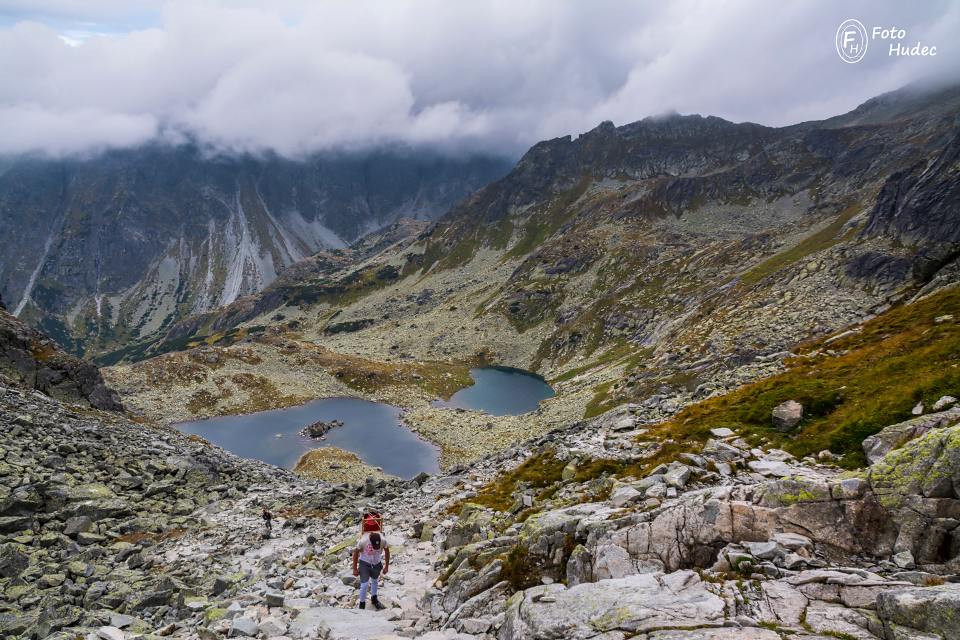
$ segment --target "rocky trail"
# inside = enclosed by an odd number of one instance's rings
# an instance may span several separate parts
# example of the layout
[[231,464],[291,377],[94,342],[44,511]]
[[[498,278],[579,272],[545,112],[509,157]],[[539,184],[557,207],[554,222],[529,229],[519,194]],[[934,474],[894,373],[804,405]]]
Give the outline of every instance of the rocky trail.
[[[349,555],[356,538],[356,523],[351,517],[345,522],[329,522],[326,526],[306,525],[298,517],[278,517],[268,538],[263,535],[264,527],[258,513],[265,502],[283,503],[284,494],[264,488],[251,488],[251,495],[224,509],[213,508],[202,518],[209,534],[200,538],[183,538],[165,552],[168,560],[197,560],[214,553],[222,557],[218,569],[222,575],[242,577],[243,585],[227,600],[214,604],[209,598],[191,599],[186,605],[199,613],[192,622],[204,625],[204,633],[222,633],[229,636],[364,638],[413,637],[433,637],[426,632],[429,614],[420,610],[420,598],[438,577],[434,565],[438,550],[432,542],[411,537],[409,512],[386,512],[387,521],[393,523],[387,533],[394,557],[388,574],[382,578],[379,595],[386,611],[358,610],[357,580],[350,571]],[[189,624],[170,635],[192,637],[197,631]],[[323,557],[319,566],[312,560]]]
[[[420,603],[437,578],[438,548],[427,520],[444,517],[438,496],[452,494],[451,478],[422,476],[413,481],[380,480],[357,486],[306,481],[280,469],[242,459],[178,432],[131,423],[120,416],[68,407],[38,393],[0,387],[3,462],[0,466],[0,583],[4,599],[0,608],[0,633],[3,637],[118,638],[153,637],[291,637],[296,638],[457,637],[456,633],[443,633]],[[388,575],[382,579],[380,599],[388,608],[381,612],[357,610],[357,580],[350,572],[349,556],[357,537],[359,511],[373,500],[385,515],[394,558]],[[265,506],[276,514],[271,537],[265,537],[261,512]]]
[[[946,398],[939,410],[887,428],[868,442],[872,465],[855,473],[834,467],[828,455],[800,460],[781,450],[752,448],[732,431],[718,429],[700,451],[638,473],[644,460],[654,460],[662,445],[648,440],[644,406],[630,405],[437,475],[405,480],[371,478],[361,486],[307,481],[167,429],[132,423],[119,415],[70,407],[33,392],[2,388],[3,462],[0,466],[0,631],[4,637],[106,640],[258,638],[264,640],[321,638],[600,639],[606,640],[855,638],[864,640],[945,639],[960,638],[960,411]],[[360,610],[348,556],[357,536],[359,510],[374,502],[385,514],[394,557],[380,592],[385,611]],[[276,513],[272,537],[263,537],[262,508]]]
[[[355,483],[311,480],[255,460],[242,459],[200,438],[121,412],[95,367],[59,357],[36,335],[13,331],[10,342],[22,365],[0,382],[0,637],[29,640],[122,640],[255,638],[259,640],[438,639],[481,640],[715,640],[754,639],[960,640],[960,407],[954,396],[929,393],[896,416],[913,416],[859,440],[864,468],[840,468],[851,460],[823,449],[800,458],[774,444],[791,448],[790,432],[803,435],[806,406],[793,399],[764,410],[765,436],[711,423],[683,422],[691,394],[657,394],[580,421],[561,421],[549,430],[534,428],[539,412],[514,417],[524,435],[487,456],[408,480],[372,476]],[[385,515],[393,557],[380,594],[385,610],[358,609],[357,580],[350,571],[350,554],[358,535],[360,513],[373,504]],[[955,316],[931,307],[926,326],[915,308],[910,327],[949,341]],[[265,537],[262,510],[276,514],[272,535]],[[466,422],[448,425],[469,439]],[[781,365],[762,360],[754,367],[779,369]]]

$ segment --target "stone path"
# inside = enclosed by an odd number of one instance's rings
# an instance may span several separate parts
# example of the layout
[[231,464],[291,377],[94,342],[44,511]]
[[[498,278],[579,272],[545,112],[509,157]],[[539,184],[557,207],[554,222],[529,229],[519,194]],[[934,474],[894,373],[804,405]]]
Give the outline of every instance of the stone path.
[[166,557],[172,561],[192,561],[215,553],[221,573],[243,584],[220,602],[200,597],[192,605],[198,612],[193,623],[171,631],[172,637],[203,638],[209,632],[235,637],[349,640],[407,638],[468,640],[479,636],[432,630],[430,613],[420,608],[423,596],[439,577],[434,565],[441,550],[432,542],[413,538],[412,521],[420,512],[409,507],[401,512],[386,510],[386,535],[392,542],[392,560],[389,573],[381,578],[379,598],[386,610],[358,610],[358,580],[350,573],[350,543],[356,538],[356,525],[351,522],[311,524],[301,529],[291,526],[296,518],[275,517],[272,538],[262,538],[261,502],[276,497],[275,490],[261,492],[252,487],[250,494],[223,510],[209,509],[205,520],[207,537],[186,536],[166,551]]

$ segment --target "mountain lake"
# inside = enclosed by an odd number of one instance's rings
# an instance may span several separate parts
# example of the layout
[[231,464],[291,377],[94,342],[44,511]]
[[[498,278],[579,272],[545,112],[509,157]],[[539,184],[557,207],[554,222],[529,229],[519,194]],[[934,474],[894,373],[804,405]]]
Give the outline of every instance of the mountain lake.
[[447,401],[439,400],[434,402],[432,406],[459,408],[482,411],[492,415],[517,415],[537,410],[540,401],[555,395],[554,391],[542,377],[524,370],[509,367],[492,366],[471,369],[470,374],[474,381],[473,385],[459,390]]
[[[354,452],[367,464],[381,467],[387,473],[408,479],[421,472],[437,473],[439,452],[436,446],[420,438],[402,422],[399,408],[387,404],[355,398],[326,398],[312,401],[298,406],[249,414],[208,418],[175,425],[181,432],[199,436],[242,457],[256,459],[291,470],[303,454],[313,448],[331,446]],[[540,400],[554,395],[552,388],[540,377],[522,370],[503,367],[485,367],[470,370],[475,384],[459,391],[448,401],[436,401],[433,406],[472,409],[496,415],[522,414],[536,409]],[[328,422],[339,419],[344,425],[329,430],[321,441],[299,435],[305,426],[320,420]]]

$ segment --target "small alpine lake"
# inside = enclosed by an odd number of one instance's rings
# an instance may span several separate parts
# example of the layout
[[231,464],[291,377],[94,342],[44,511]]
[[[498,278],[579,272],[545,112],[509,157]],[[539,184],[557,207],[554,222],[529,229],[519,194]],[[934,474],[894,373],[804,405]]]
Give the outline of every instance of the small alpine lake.
[[471,369],[470,374],[474,381],[473,385],[459,390],[447,401],[439,400],[434,402],[432,406],[460,408],[481,411],[494,415],[517,415],[537,410],[540,401],[555,395],[554,389],[541,377],[528,371],[509,367],[492,366]]
[[[438,471],[438,448],[415,435],[400,419],[400,409],[387,404],[354,398],[324,398],[293,407],[242,415],[215,417],[176,425],[181,432],[197,435],[242,457],[257,459],[281,467],[292,469],[303,454],[314,448],[332,446],[354,452],[367,464],[382,467],[386,473],[409,479],[421,471],[432,473]],[[332,429],[319,441],[298,434],[305,426],[320,420],[325,421],[340,420],[344,425]]]
[[[241,415],[215,417],[174,425],[183,433],[197,435],[242,457],[256,459],[291,470],[303,454],[314,448],[331,446],[354,452],[367,464],[380,467],[387,473],[408,479],[421,472],[436,473],[439,469],[439,451],[436,446],[420,438],[402,422],[400,409],[388,404],[354,398],[327,398],[311,401],[299,406]],[[473,409],[496,415],[522,414],[536,409],[540,400],[554,395],[552,388],[540,377],[521,370],[502,367],[485,367],[470,370],[475,385],[460,390],[447,401],[435,401],[434,406]],[[329,430],[321,441],[299,435],[302,428],[320,420],[328,422],[339,419],[344,424]]]

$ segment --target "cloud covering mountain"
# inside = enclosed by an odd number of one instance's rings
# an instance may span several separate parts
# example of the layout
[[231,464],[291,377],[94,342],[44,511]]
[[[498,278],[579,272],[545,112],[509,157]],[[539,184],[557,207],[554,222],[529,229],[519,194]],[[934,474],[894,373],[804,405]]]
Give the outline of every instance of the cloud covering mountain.
[[[12,0],[0,7],[0,153],[43,152],[60,155],[100,148],[134,146],[157,138],[175,142],[189,138],[223,151],[273,151],[293,158],[325,149],[400,143],[516,153],[537,140],[588,130],[604,119],[624,123],[669,110],[715,114],[730,119],[782,124],[839,113],[870,97],[918,78],[950,73],[957,67],[960,6],[949,2],[902,3],[844,2],[773,3],[748,1],[718,4],[694,0],[666,3],[609,2],[379,1],[345,3],[281,2],[85,2]],[[861,64],[849,65],[838,59],[833,42],[838,24],[847,17],[857,17],[867,26],[896,26],[906,30],[905,42],[937,45],[937,57],[893,58],[886,55],[887,43],[877,41]]]

